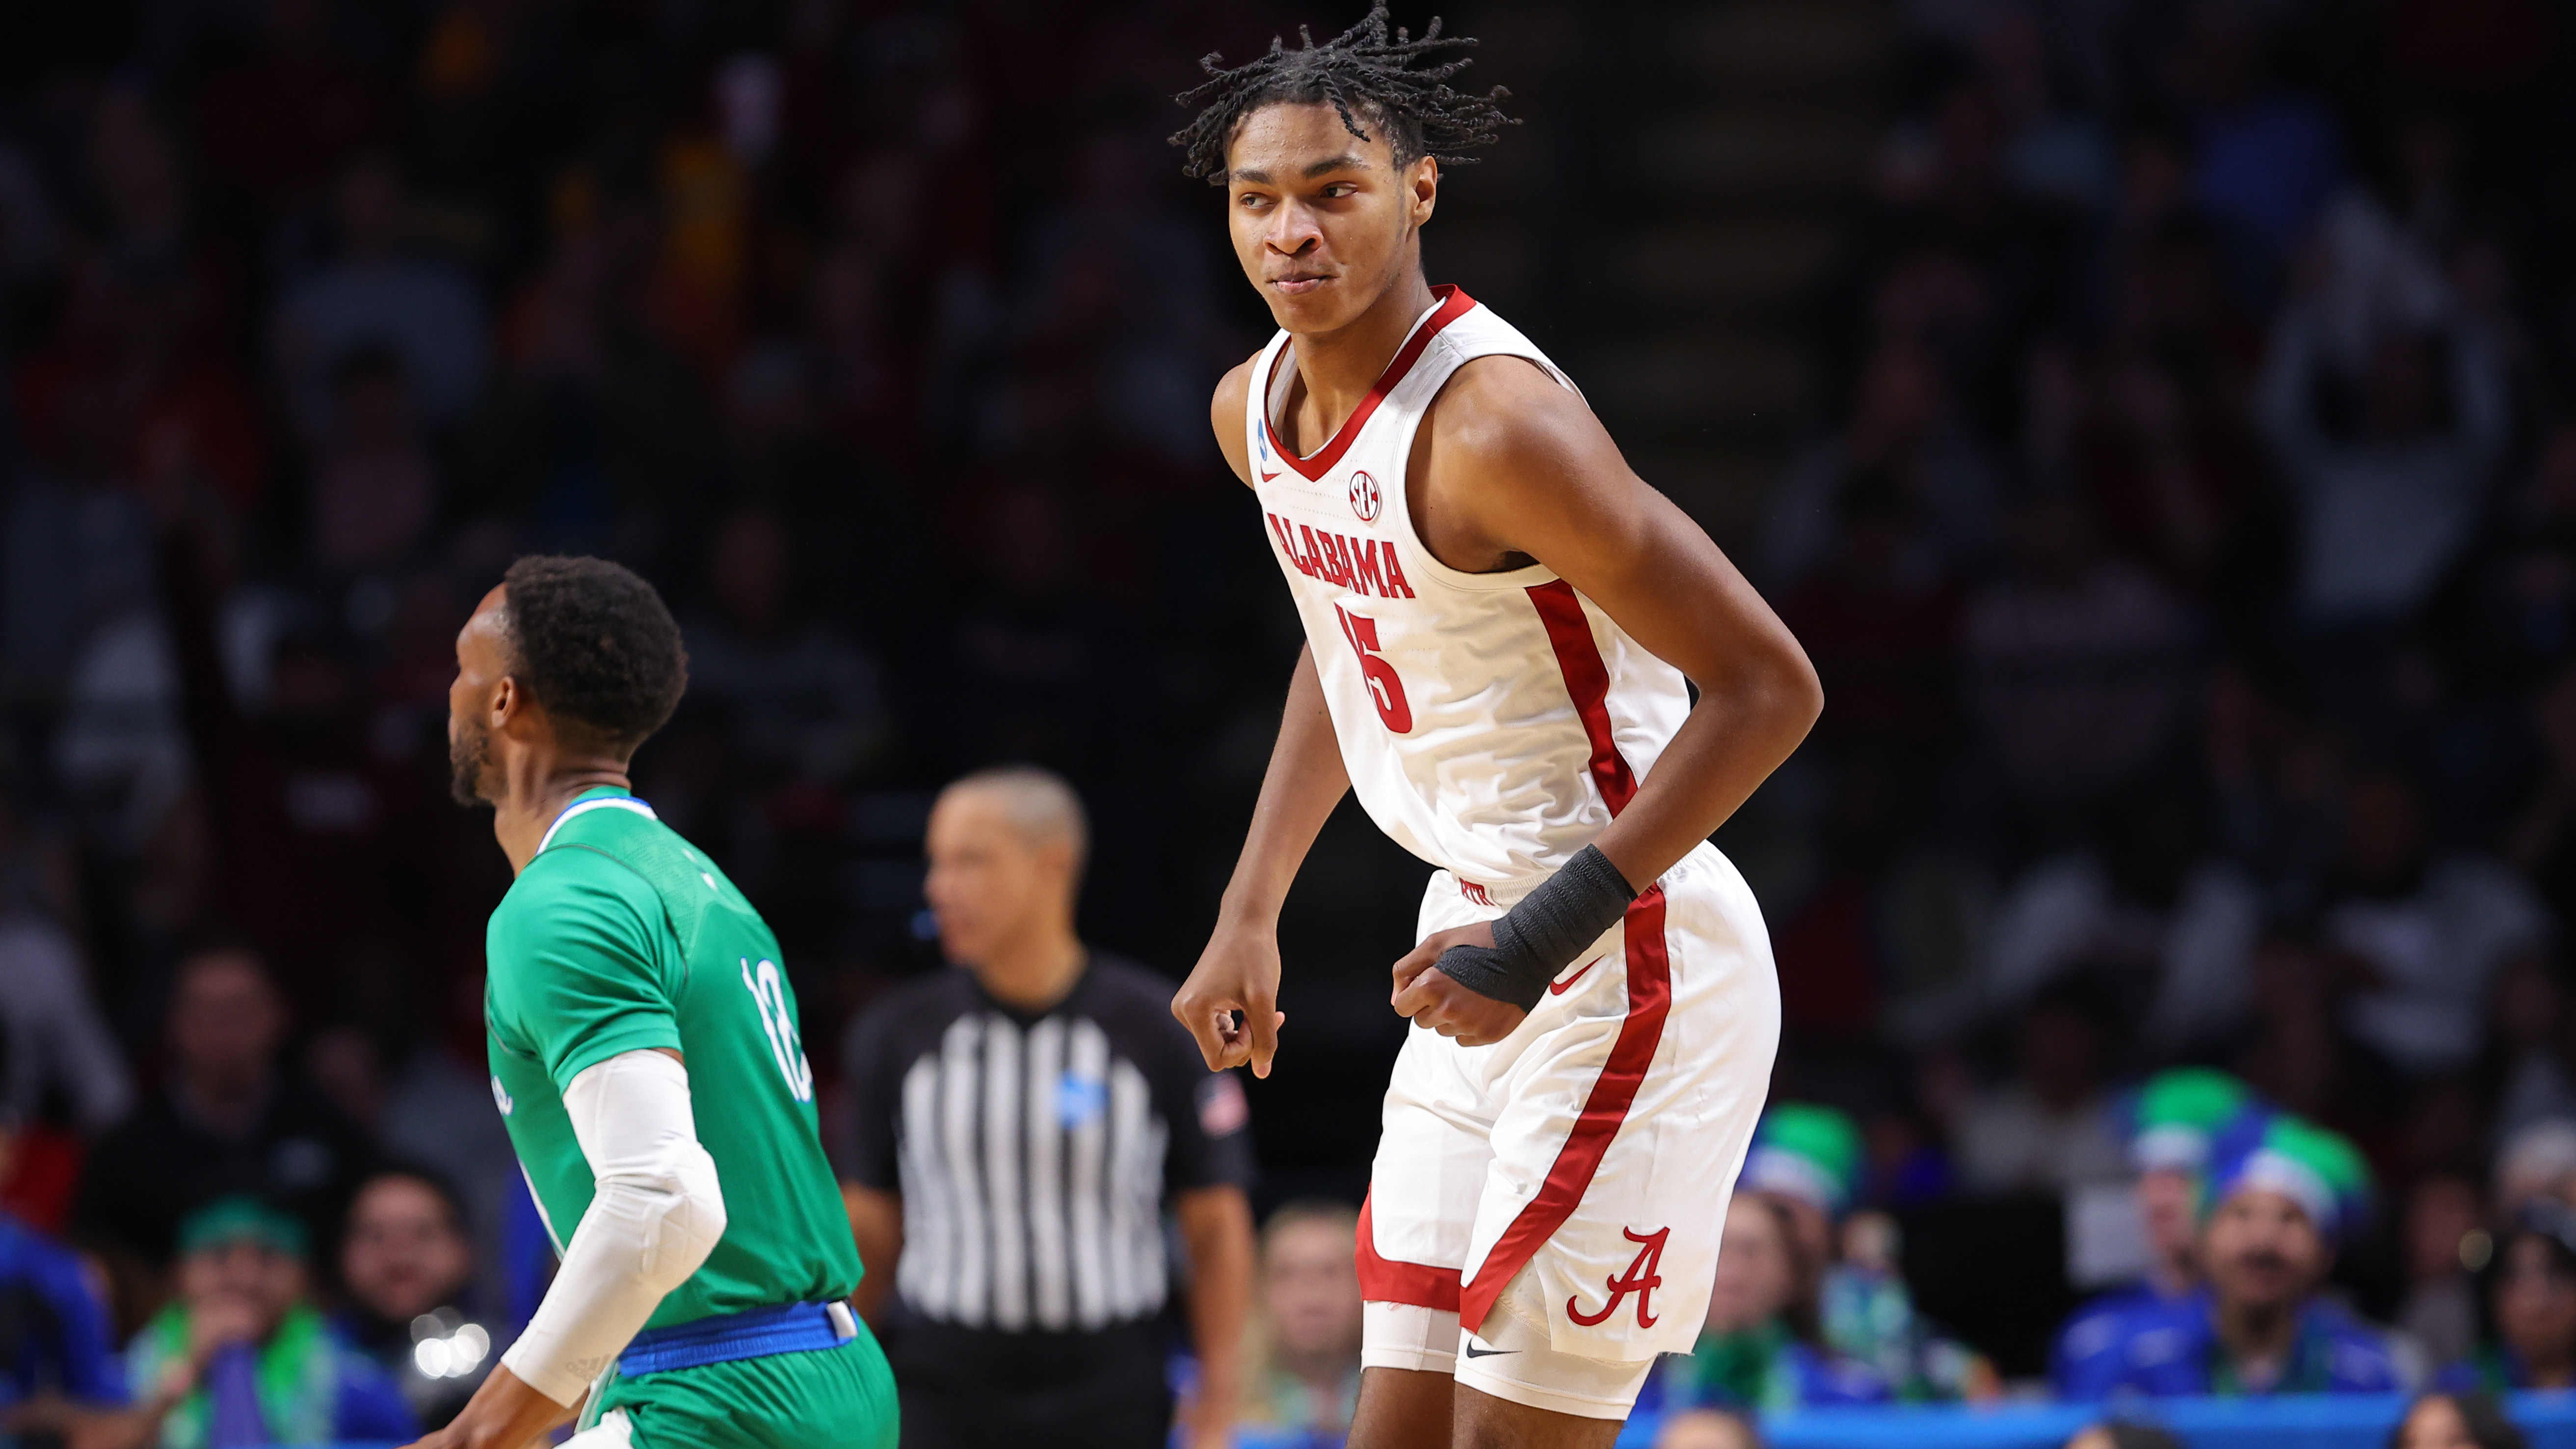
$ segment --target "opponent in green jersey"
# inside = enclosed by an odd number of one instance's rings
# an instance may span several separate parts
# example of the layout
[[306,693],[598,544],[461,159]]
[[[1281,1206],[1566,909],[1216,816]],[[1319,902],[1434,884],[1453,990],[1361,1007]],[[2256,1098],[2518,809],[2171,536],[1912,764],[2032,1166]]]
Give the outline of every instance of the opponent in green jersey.
[[567,1417],[592,1381],[578,1446],[893,1446],[896,1397],[881,1353],[843,1303],[862,1273],[836,1184],[822,1152],[797,1010],[770,929],[723,873],[628,792],[624,763],[675,706],[685,673],[677,628],[648,585],[618,566],[591,559],[521,559],[460,633],[450,732],[459,798],[487,799],[518,878],[489,923],[486,1014],[494,1095],[565,1266],[535,1321],[454,1424],[421,1444],[518,1448]]

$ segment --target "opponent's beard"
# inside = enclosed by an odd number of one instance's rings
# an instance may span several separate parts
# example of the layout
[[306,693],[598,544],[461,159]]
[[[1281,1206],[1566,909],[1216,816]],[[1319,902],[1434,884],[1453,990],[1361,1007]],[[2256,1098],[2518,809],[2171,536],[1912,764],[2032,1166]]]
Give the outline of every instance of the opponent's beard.
[[452,798],[461,805],[471,807],[485,803],[479,792],[480,782],[489,764],[490,734],[479,720],[459,720],[450,748]]

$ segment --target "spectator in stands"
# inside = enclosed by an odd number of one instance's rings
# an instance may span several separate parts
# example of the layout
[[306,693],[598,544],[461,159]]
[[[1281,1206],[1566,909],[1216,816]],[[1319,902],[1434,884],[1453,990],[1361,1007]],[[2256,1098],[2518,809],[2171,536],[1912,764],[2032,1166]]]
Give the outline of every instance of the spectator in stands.
[[1247,1351],[1242,1423],[1304,1434],[1319,1444],[1337,1444],[1349,1429],[1358,1395],[1363,1301],[1355,1264],[1356,1212],[1335,1203],[1293,1202],[1275,1211],[1262,1229],[1252,1344]]
[[2247,1005],[2250,960],[2262,926],[2265,902],[2258,883],[2207,845],[2194,784],[2156,773],[2121,793],[2112,803],[2098,845],[2044,858],[2021,875],[1999,905],[1985,952],[1985,989],[1997,1004],[2022,1002],[2049,981],[2079,964],[2112,968],[2123,983],[2135,983],[2140,1033],[2160,1054],[2221,1041],[2241,1023]]
[[2437,1367],[2464,1358],[2476,1344],[2480,1320],[2474,1258],[2480,1251],[2491,1252],[2483,1192],[2474,1177],[2456,1170],[2438,1169],[2420,1174],[2407,1190],[2400,1234],[2407,1285],[2391,1325],[2420,1351],[2425,1361]]
[[426,1429],[438,1429],[454,1418],[498,1358],[493,1331],[464,1312],[476,1265],[464,1214],[450,1188],[421,1169],[396,1167],[378,1172],[361,1183],[352,1201],[340,1253],[340,1277],[348,1300],[332,1324],[394,1380]]
[[2389,1449],[2526,1449],[2528,1441],[2493,1398],[2484,1393],[2435,1392],[2417,1398],[2389,1440]]
[[2183,1449],[2183,1442],[2170,1431],[2155,1425],[2117,1420],[2110,1420],[2089,1425],[2068,1440],[2065,1449]]
[[[85,1267],[72,1252],[0,1210],[0,1325],[0,1415],[0,1435],[26,1428],[59,1426],[61,1407],[97,1409],[121,1404],[125,1392],[114,1353],[108,1309]],[[9,1175],[18,1119],[10,1103],[0,1098],[0,1181]],[[15,1424],[4,1412],[40,1400],[46,1401],[51,1423]],[[12,1057],[6,1033],[0,1033],[0,1073]]]
[[229,1191],[273,1193],[312,1238],[331,1232],[370,1151],[355,1129],[278,1064],[288,1019],[261,958],[245,949],[218,945],[192,953],[178,967],[165,1027],[170,1055],[164,1088],[99,1143],[88,1164],[74,1211],[74,1223],[151,1264],[168,1262],[184,1204]]
[[52,899],[47,869],[28,833],[16,789],[0,783],[0,1037],[0,1058],[10,1065],[0,1076],[0,1110],[26,1119],[43,1108],[49,1095],[60,1094],[73,1124],[87,1131],[103,1130],[125,1115],[134,1097],[131,1075],[92,998],[89,963],[59,913],[72,903]]
[[1712,1408],[1692,1408],[1663,1416],[1656,1429],[1651,1449],[1762,1449],[1762,1439],[1754,1421],[1744,1413]]
[[[1174,1275],[1160,1222],[1168,1206],[1186,1254],[1188,1310],[1200,1375],[1185,1427],[1195,1449],[1219,1449],[1234,1425],[1253,1258],[1243,1093],[1234,1076],[1210,1073],[1169,1011],[1170,982],[1084,945],[1074,923],[1089,828],[1079,798],[1059,776],[1026,766],[970,774],[943,791],[929,820],[927,896],[945,954],[960,966],[897,989],[854,1025],[845,1045],[854,1139],[845,1191],[866,1275],[856,1301],[883,1332],[901,1389],[906,1441],[924,1448],[1024,1442],[1153,1449],[1174,1430],[1160,1319]],[[937,1131],[924,1109],[935,1091],[951,1105]],[[1005,1225],[992,1240],[959,1229],[977,1223]]]
[[2229,1127],[2213,1150],[2198,1248],[2209,1289],[2175,1304],[2143,1307],[2120,1318],[2104,1369],[2082,1387],[2105,1396],[2244,1395],[2393,1391],[2405,1385],[2384,1336],[2320,1296],[2339,1235],[2355,1226],[2367,1202],[2368,1174],[2357,1152],[2342,1138],[2285,1114],[2260,1114]]
[[2486,1273],[2487,1319],[2493,1333],[2466,1358],[2445,1368],[2435,1381],[2441,1389],[2456,1391],[2480,1390],[2495,1393],[2576,1388],[2576,1211],[2552,1199],[2533,1201],[2496,1246]]
[[2576,1119],[2546,1118],[2523,1127],[2504,1139],[2495,1159],[2492,1210],[2499,1221],[2514,1222],[2532,1203],[2548,1197],[2576,1205]]
[[307,1300],[306,1233],[301,1219],[255,1197],[230,1195],[193,1212],[181,1226],[177,1300],[152,1319],[127,1349],[127,1372],[138,1394],[154,1395],[139,1417],[158,1421],[150,1435],[130,1442],[176,1449],[240,1445],[308,1446],[352,1442],[407,1442],[418,1434],[417,1420],[392,1381],[373,1361],[347,1343]]
[[1958,647],[1962,702],[1994,767],[2023,804],[2046,820],[2100,800],[2131,781],[2162,752],[2185,716],[2188,621],[2177,599],[2154,575],[2103,548],[2087,504],[2068,490],[2047,490],[2021,500],[2008,516],[2006,567],[1964,599],[1960,614]]
[[[2318,303],[2297,304],[2282,318],[2261,387],[2258,418],[2292,488],[2297,520],[2297,608],[2305,621],[2318,628],[2386,626],[2424,604],[2449,564],[2470,544],[2480,524],[2489,475],[2507,438],[2507,396],[2492,345],[2476,328],[2451,320],[2446,301],[2369,303],[2358,321],[2343,325]],[[2323,411],[2342,399],[2340,418]]]
[[2098,981],[2079,978],[2061,980],[2042,990],[2025,1008],[2018,1028],[2016,1076],[1973,1098],[1959,1119],[1956,1134],[1961,1183],[1970,1190],[1990,1193],[2037,1192],[2060,1193],[2091,1182],[2115,1182],[2128,1174],[2122,1144],[2105,1091],[2111,1010]]
[[1707,1323],[1690,1356],[1667,1359],[1663,1402],[1674,1408],[1714,1405],[1747,1412],[1770,1412],[1811,1406],[1883,1403],[1891,1398],[1887,1383],[1863,1364],[1838,1356],[1825,1345],[1818,1316],[1821,1263],[1798,1238],[1789,1208],[1765,1195],[1740,1193],[1731,1200],[1723,1232]]
[[2392,768],[2357,773],[2344,792],[2345,824],[2340,856],[2320,918],[2323,941],[2359,964],[2364,985],[2350,1000],[2347,1023],[2355,1037],[2410,1074],[2425,1075],[2466,1067],[2478,1053],[2488,985],[2511,956],[2539,951],[2546,939],[2547,917],[2528,887],[2506,870],[2482,858],[2436,853],[2421,792],[2412,778]]
[[407,562],[441,509],[440,478],[415,398],[415,384],[402,354],[383,341],[365,338],[334,358],[328,372],[327,404],[313,436],[309,462],[312,509],[308,526],[316,563],[332,576],[361,575]]
[[2127,1112],[2129,1161],[2137,1173],[2135,1194],[2150,1261],[2140,1282],[2089,1301],[2060,1330],[2051,1350],[2050,1377],[2057,1394],[2077,1401],[2101,1398],[2108,1390],[2101,1376],[2115,1371],[2123,1320],[2141,1310],[2180,1305],[2197,1292],[2203,1279],[2197,1255],[2197,1216],[2213,1140],[2247,1112],[2258,1110],[2251,1090],[2229,1074],[2205,1068],[2178,1068],[2156,1075],[2141,1086]]
[[1990,1398],[2001,1389],[1991,1365],[1975,1352],[1941,1335],[1915,1308],[1890,1251],[1843,1252],[1843,1218],[1853,1205],[1863,1161],[1862,1141],[1850,1118],[1836,1109],[1792,1102],[1772,1105],[1759,1124],[1738,1189],[1772,1202],[1782,1213],[1802,1257],[1818,1265],[1822,1343],[1827,1349],[1869,1367],[1902,1399]]
[[331,262],[293,288],[278,306],[270,340],[289,407],[309,431],[324,427],[333,368],[363,345],[387,350],[400,366],[421,416],[434,425],[453,419],[480,387],[486,362],[483,303],[468,277],[452,267],[406,253],[407,195],[399,166],[391,156],[375,152],[350,163],[337,180],[331,216],[340,249]]

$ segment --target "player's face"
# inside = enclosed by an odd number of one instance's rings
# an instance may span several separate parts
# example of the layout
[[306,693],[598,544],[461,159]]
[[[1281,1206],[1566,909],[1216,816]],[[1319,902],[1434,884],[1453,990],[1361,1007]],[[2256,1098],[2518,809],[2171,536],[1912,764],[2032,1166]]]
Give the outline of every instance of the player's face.
[[2213,1210],[2202,1234],[2203,1259],[2209,1280],[2222,1302],[2269,1308],[2285,1306],[2305,1296],[2322,1277],[2328,1262],[2324,1241],[2304,1210],[2292,1199],[2275,1191],[2247,1190],[2235,1193]]
[[487,593],[457,637],[455,648],[459,671],[451,685],[448,730],[451,759],[451,792],[458,802],[469,806],[487,798],[482,789],[489,764],[491,733],[488,719],[494,696],[506,672],[507,655],[502,630],[505,590],[498,586]]
[[1228,153],[1229,225],[1239,262],[1283,329],[1306,334],[1330,333],[1352,323],[1418,262],[1418,229],[1432,214],[1437,188],[1437,164],[1425,157],[1398,171],[1386,140],[1354,138],[1330,104],[1282,104],[1263,107],[1243,120]]

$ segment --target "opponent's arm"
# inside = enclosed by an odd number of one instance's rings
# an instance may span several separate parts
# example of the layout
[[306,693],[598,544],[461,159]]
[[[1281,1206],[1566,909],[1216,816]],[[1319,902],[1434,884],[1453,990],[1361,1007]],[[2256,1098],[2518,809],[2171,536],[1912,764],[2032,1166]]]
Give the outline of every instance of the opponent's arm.
[[[1453,378],[1428,421],[1426,539],[1438,536],[1435,550],[1478,567],[1501,567],[1520,554],[1545,565],[1600,607],[1645,649],[1681,670],[1699,688],[1699,701],[1628,805],[1572,866],[1531,894],[1566,909],[1563,922],[1522,923],[1522,935],[1570,938],[1615,923],[1618,886],[1632,894],[1650,884],[1722,824],[1803,739],[1822,708],[1821,689],[1811,663],[1779,618],[1698,525],[1629,469],[1605,431],[1578,397],[1520,359],[1497,357],[1472,361]],[[1497,932],[1483,925],[1437,934],[1397,964],[1398,1010],[1474,1045],[1509,1033],[1526,1008],[1458,988],[1433,966],[1449,948],[1492,952]],[[1536,960],[1512,961],[1524,983]]]
[[1349,784],[1310,649],[1302,647],[1292,677],[1280,729],[1241,854],[1223,898],[1212,939],[1171,1005],[1174,1016],[1193,1034],[1210,1069],[1221,1070],[1249,1062],[1256,1076],[1267,1076],[1285,1014],[1275,1011],[1280,968],[1275,931],[1280,908],[1306,853]]
[[600,1372],[624,1349],[664,1297],[698,1269],[723,1233],[727,1218],[715,1167],[696,1134],[686,1071],[676,1051],[653,1049],[621,1053],[580,1071],[564,1089],[566,1112],[595,1179],[594,1196],[533,1319],[454,1423],[418,1442],[429,1449],[518,1449],[569,1416]]

